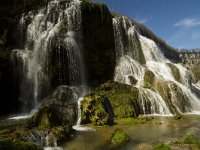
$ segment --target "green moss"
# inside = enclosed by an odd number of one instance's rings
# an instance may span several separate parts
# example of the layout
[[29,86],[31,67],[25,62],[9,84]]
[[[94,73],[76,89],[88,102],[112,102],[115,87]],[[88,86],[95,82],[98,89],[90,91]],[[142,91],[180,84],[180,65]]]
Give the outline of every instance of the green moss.
[[103,98],[97,94],[95,92],[95,94],[88,96],[86,96],[82,102],[82,110],[85,115],[85,118],[82,119],[85,119],[85,122],[91,121],[94,125],[104,125],[108,124],[109,120],[109,114],[105,111],[104,102],[104,98]]
[[14,140],[10,138],[8,138],[6,139],[0,140],[0,149],[5,150],[41,150],[43,149],[39,147],[35,144],[30,142],[26,142],[17,140]]
[[93,92],[84,98],[81,104],[82,112],[83,115],[84,113],[84,118],[83,123],[87,120],[89,121],[89,120],[95,124],[101,120],[105,123],[101,123],[99,124],[103,124],[116,118],[120,118],[135,117],[141,114],[141,110],[140,105],[138,100],[138,96],[139,92],[137,88],[124,84],[111,81],[109,81],[104,84],[103,84]]
[[129,140],[129,136],[121,129],[116,129],[114,133],[111,138],[111,143],[115,145],[122,145],[128,142]]
[[58,126],[51,129],[51,134],[49,136],[49,141],[48,141],[51,146],[54,146],[54,142],[56,141],[58,145],[62,144],[63,142],[70,138],[71,131],[69,130],[69,126]]
[[54,112],[53,108],[49,106],[50,107],[45,107],[41,109],[37,112],[34,115],[29,121],[24,124],[25,129],[26,128],[28,128],[39,127],[37,128],[44,130],[42,129],[47,129],[53,127],[58,126],[62,124],[62,118],[61,116],[57,116]]
[[155,146],[154,146],[153,150],[171,150],[171,148],[167,145],[163,144],[159,144]]
[[[189,108],[190,104],[188,99],[184,94],[180,87],[178,87],[175,83],[168,81],[160,80],[156,80],[154,83],[154,87],[156,90],[161,96],[166,103],[171,113],[179,115],[182,112],[186,112],[190,111]],[[179,109],[176,108],[178,107]]]
[[145,70],[144,81],[144,86],[143,84],[144,88],[148,88],[151,89],[153,85],[155,76],[153,72],[149,70]]
[[174,65],[170,63],[166,64],[169,66],[174,77],[176,81],[177,81],[181,83],[182,83],[182,79],[178,68]]
[[117,119],[115,120],[117,124],[129,125],[132,124],[143,124],[147,122],[149,120],[146,120],[138,118],[133,118],[127,117],[129,118],[123,118]]
[[192,144],[199,145],[200,147],[200,140],[193,135],[194,134],[188,134],[190,135],[186,135],[186,136],[183,140],[183,144]]

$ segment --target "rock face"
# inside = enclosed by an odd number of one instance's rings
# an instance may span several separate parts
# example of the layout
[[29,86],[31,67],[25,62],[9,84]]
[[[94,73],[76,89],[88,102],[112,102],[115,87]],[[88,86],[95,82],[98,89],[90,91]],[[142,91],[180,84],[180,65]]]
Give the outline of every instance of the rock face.
[[14,74],[12,61],[10,57],[11,56],[11,52],[9,51],[0,51],[0,98],[1,102],[0,109],[0,117],[10,113],[17,112],[19,107],[18,108],[19,104],[17,101],[18,94],[17,85],[17,80],[15,80]]
[[19,20],[22,13],[28,12],[32,10],[38,9],[38,8],[46,5],[48,1],[49,0],[33,0],[35,1],[29,0],[13,0],[5,1],[7,0],[2,0],[0,3],[0,26],[0,50],[3,49],[12,49],[17,47],[15,46],[19,46],[19,35],[16,30],[16,25],[18,25]]
[[113,78],[115,65],[115,54],[114,35],[112,23],[112,16],[109,11],[107,7],[103,4],[94,4],[86,2],[83,2],[82,7],[82,23],[83,47],[84,51],[83,52],[86,69],[86,77],[89,85],[95,86],[105,82],[105,81],[114,79]]
[[78,113],[77,106],[77,99],[81,96],[83,92],[83,88],[81,87],[73,87],[63,86],[59,86],[51,95],[44,99],[38,109],[40,109],[34,115],[30,121],[29,120],[28,126],[32,127],[36,126],[40,128],[48,128],[67,124],[72,125],[76,124]]

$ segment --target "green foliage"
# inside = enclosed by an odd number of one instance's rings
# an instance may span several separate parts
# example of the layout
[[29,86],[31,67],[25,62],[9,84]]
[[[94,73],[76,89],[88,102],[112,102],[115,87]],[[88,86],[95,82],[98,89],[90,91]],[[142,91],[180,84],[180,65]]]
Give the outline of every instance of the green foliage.
[[116,129],[114,133],[111,138],[111,143],[115,145],[122,145],[128,142],[129,142],[129,136],[121,129]]
[[155,145],[153,149],[154,150],[171,150],[171,149],[168,145],[162,144],[157,144],[159,145]]

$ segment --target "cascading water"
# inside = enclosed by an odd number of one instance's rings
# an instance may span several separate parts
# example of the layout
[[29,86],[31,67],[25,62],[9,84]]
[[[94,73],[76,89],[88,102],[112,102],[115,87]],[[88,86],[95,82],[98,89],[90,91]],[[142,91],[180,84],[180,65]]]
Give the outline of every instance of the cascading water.
[[155,92],[148,89],[142,88],[145,71],[145,69],[140,63],[137,55],[133,55],[136,54],[140,54],[138,46],[139,47],[136,40],[137,40],[137,34],[138,34],[136,29],[128,18],[124,17],[118,17],[113,19],[114,32],[115,36],[115,46],[117,61],[117,65],[115,69],[115,75],[114,79],[115,81],[125,83],[130,85],[134,85],[138,88],[140,101],[142,103],[143,111],[142,109],[143,114],[153,114],[168,115],[172,115],[164,102],[164,101],[160,95]]
[[27,14],[22,15],[20,22],[21,31],[27,30],[25,35],[22,34],[20,38],[25,37],[25,42],[23,50],[14,50],[12,55],[16,58],[16,62],[20,70],[21,80],[20,95],[20,99],[23,104],[23,113],[28,112],[32,109],[38,106],[38,104],[44,97],[48,95],[51,90],[52,82],[55,77],[58,81],[58,85],[62,84],[66,84],[71,86],[76,85],[84,84],[84,66],[82,60],[82,56],[81,51],[82,47],[81,40],[81,13],[80,6],[81,2],[79,0],[67,1],[65,2],[57,0],[54,0],[49,2],[46,8],[31,12]]
[[[180,88],[182,93],[185,98],[189,103],[186,109],[186,112],[191,111],[199,111],[200,109],[200,101],[198,97],[192,92],[189,85],[190,85],[193,79],[192,74],[192,73],[182,66],[178,64],[176,64],[174,65],[178,70],[180,74],[181,78],[182,81],[183,79],[183,83],[178,82],[174,77],[174,76],[168,64],[172,64],[173,65],[173,63],[166,59],[163,54],[162,52],[154,41],[140,35],[141,36],[139,36],[142,47],[146,61],[146,65],[148,69],[152,71],[156,76],[156,77],[166,81],[170,81]],[[173,98],[174,92],[169,83],[168,86],[171,92],[172,97],[172,101],[173,103]],[[182,113],[177,105],[177,104],[174,103],[174,106]]]
[[[115,81],[124,83],[136,86],[139,91],[139,99],[143,106],[142,110],[143,114],[149,114],[172,115],[164,100],[156,89],[149,89],[143,88],[144,83],[144,75],[146,69],[150,70],[155,76],[156,80],[166,82],[167,86],[170,91],[169,93],[173,104],[176,108],[177,112],[182,113],[196,111],[200,111],[200,102],[198,97],[191,91],[190,87],[193,80],[192,73],[182,66],[178,64],[174,64],[163,55],[162,51],[158,45],[154,41],[143,36],[140,33],[131,21],[126,17],[115,17],[113,20],[113,25],[115,37],[115,45],[117,61],[116,63],[117,65],[115,69]],[[139,41],[145,60],[146,64],[142,65],[138,58],[135,54],[141,53],[137,43]],[[178,70],[180,74],[181,82],[176,80],[169,65],[173,66]],[[183,99],[186,99],[178,103],[176,101],[177,95],[174,90],[174,86],[178,88],[182,94]],[[182,103],[187,103],[187,105],[180,109]],[[148,103],[149,107],[146,107]],[[138,40],[137,42],[137,36],[139,40]]]

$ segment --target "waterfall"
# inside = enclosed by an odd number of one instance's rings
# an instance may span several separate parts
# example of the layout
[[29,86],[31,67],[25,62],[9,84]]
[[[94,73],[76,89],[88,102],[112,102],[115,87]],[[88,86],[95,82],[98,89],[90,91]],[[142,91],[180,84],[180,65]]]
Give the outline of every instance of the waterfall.
[[[162,51],[159,47],[154,41],[142,36],[143,35],[139,35],[139,37],[142,47],[146,61],[146,65],[148,69],[152,71],[156,76],[156,78],[171,82],[181,89],[181,93],[183,94],[184,99],[185,99],[189,102],[188,106],[184,106],[187,112],[195,111],[199,111],[200,109],[200,101],[198,97],[191,91],[190,86],[191,83],[193,79],[193,76],[191,72],[179,64],[174,64],[164,57]],[[183,83],[181,83],[175,79],[171,69],[168,64],[171,64],[175,66],[179,72],[181,77],[181,80],[183,80]],[[180,110],[180,109],[174,101],[175,98],[176,100],[176,95],[171,87],[171,83],[167,86],[169,87],[172,99],[171,99],[173,104],[177,109],[180,113],[186,113],[181,111]]]
[[[23,50],[14,50],[13,55],[16,59],[15,66],[18,66],[21,85],[20,86],[20,96],[19,98],[23,106],[22,111],[23,113],[28,112],[38,106],[38,103],[52,91],[52,84],[55,88],[57,85],[66,84],[71,86],[85,84],[84,75],[84,65],[82,57],[81,25],[81,2],[78,0],[68,1],[62,2],[64,1],[55,0],[48,2],[47,7],[39,10],[30,12],[26,14],[23,14],[20,20],[21,36],[22,41],[25,36]],[[23,35],[23,31],[25,31],[26,35]],[[54,83],[55,79],[59,83]]]
[[140,100],[142,104],[142,108],[143,114],[161,115],[170,116],[171,114],[168,108],[167,107],[166,103],[164,102],[161,96],[157,93],[149,89],[141,88],[139,88],[139,92]]
[[[143,88],[144,75],[146,69],[151,71],[155,75],[155,79],[165,82],[170,92],[169,92],[171,99],[169,99],[172,103],[175,108],[179,113],[183,113],[195,111],[200,111],[200,102],[199,98],[194,94],[190,88],[194,79],[192,73],[187,69],[179,64],[174,64],[164,56],[162,49],[152,40],[142,35],[139,30],[134,24],[131,20],[126,17],[122,16],[118,16],[113,19],[113,26],[115,38],[116,64],[114,80],[118,82],[125,83],[137,87],[139,91],[139,100],[142,106],[141,111],[145,114],[147,114],[172,115],[165,101],[156,89],[149,89]],[[175,93],[174,88],[176,88],[182,95],[183,100],[181,102],[177,102],[177,93]],[[141,59],[138,59],[144,54],[145,64],[141,63]],[[177,75],[174,71],[178,71]],[[176,78],[180,78],[178,82]],[[186,106],[181,106],[187,104]]]
[[144,74],[144,68],[142,68],[142,67],[138,62],[134,60],[130,57],[127,55],[125,55],[121,57],[115,70],[115,75],[114,80],[118,82],[125,83],[131,85],[132,85],[134,81],[133,81],[134,79],[137,85],[141,85],[143,80]]

